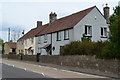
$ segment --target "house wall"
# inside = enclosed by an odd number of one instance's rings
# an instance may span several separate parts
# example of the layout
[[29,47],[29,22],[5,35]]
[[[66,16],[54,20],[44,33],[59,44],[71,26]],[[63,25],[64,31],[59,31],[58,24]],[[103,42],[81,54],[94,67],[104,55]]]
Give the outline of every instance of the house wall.
[[[101,27],[107,27],[108,29],[107,25],[108,26],[106,23],[106,21],[99,11],[98,12],[97,8],[94,8],[89,14],[88,12],[88,16],[87,14],[76,26],[75,24],[74,31],[74,41],[79,40],[81,40],[81,37],[83,37],[83,35],[85,32],[85,25],[91,25],[92,27],[92,36],[91,40],[94,41],[98,41],[102,40],[103,41],[107,40],[107,38],[101,38]],[[96,16],[96,20],[95,18]]]
[[[34,55],[35,53],[35,37],[32,37],[30,38],[28,38],[24,40],[24,53],[30,55],[32,54],[32,53],[27,51],[26,53],[25,48],[27,50],[31,47],[33,48],[30,48],[34,51],[33,52]],[[33,38],[33,44],[32,42],[32,38]],[[26,43],[26,41],[27,41],[27,42]]]
[[69,39],[68,40],[64,40],[64,31],[61,31],[61,40],[59,41],[57,41],[57,32],[53,33],[52,36],[52,48],[55,47],[55,48],[54,52],[52,49],[52,54],[55,55],[59,55],[60,53],[60,46],[64,46],[65,44],[69,44],[72,40],[73,42],[73,29],[69,29]]
[[[47,53],[45,49],[43,47],[48,44],[51,44],[51,36],[52,36],[52,48],[55,47],[55,50],[52,50],[52,55],[59,55],[60,51],[60,46],[64,46],[66,44],[71,43],[69,42],[73,41],[73,29],[69,29],[69,40],[64,40],[64,31],[60,31],[61,33],[61,40],[59,41],[57,41],[57,32],[49,34],[47,34],[47,41],[45,44],[44,39],[44,35],[40,36],[37,37],[36,40],[38,46],[36,46],[37,50],[37,53],[41,53],[41,55],[47,55]],[[39,37],[41,37],[40,43],[39,41]],[[41,50],[38,50],[38,48],[41,48]],[[52,35],[51,35],[51,34],[52,34]]]
[[[21,53],[23,51],[24,51],[24,44],[20,43],[23,41],[21,40],[19,41],[17,41],[17,49],[16,50],[17,54]],[[24,53],[24,52],[23,52],[23,53]]]
[[[31,43],[31,38],[24,39],[23,42],[24,40],[23,45],[21,41],[23,40],[18,41],[17,44],[17,54],[19,54],[19,49],[21,53],[21,50],[23,50],[23,53],[26,54],[31,55],[32,53],[27,51],[26,53],[25,49],[28,50],[28,48],[32,47],[33,51],[33,54],[35,54],[35,45],[36,41],[35,43],[36,39],[37,38],[33,37],[34,41],[33,39],[33,43]],[[27,45],[26,43],[27,40]]]
[[9,54],[10,52],[10,48],[6,43],[4,46],[4,52],[5,50],[4,54]]
[[[51,34],[46,34],[47,36],[47,42],[45,42],[44,37],[44,35],[38,36],[37,39],[38,40],[37,43],[38,43],[37,46],[38,44],[37,49],[37,53],[41,53],[41,55],[47,55],[47,53],[45,49],[43,47],[48,44],[51,44]],[[39,42],[39,36],[41,38]],[[41,48],[40,51],[38,48]]]

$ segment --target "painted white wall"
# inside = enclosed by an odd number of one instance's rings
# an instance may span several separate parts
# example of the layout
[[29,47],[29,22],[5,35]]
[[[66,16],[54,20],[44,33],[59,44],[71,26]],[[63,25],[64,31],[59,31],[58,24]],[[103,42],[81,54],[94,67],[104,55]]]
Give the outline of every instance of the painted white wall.
[[73,29],[69,29],[69,40],[64,40],[64,31],[60,31],[61,33],[61,41],[57,41],[57,32],[53,33],[52,36],[52,47],[56,47],[55,48],[54,52],[52,49],[52,55],[59,55],[60,51],[60,46],[64,46],[66,44],[71,43],[69,42],[73,41]]
[[[106,23],[106,20],[105,19],[101,14],[95,7],[89,14],[88,12],[88,16],[87,14],[76,26],[75,24],[74,31],[74,40],[76,41],[77,40],[81,40],[81,37],[83,37],[83,35],[85,32],[85,25],[91,25],[92,27],[92,36],[91,40],[93,41],[97,41],[102,40],[103,41],[108,39],[106,38],[101,38],[101,27],[107,27],[108,29],[107,25],[108,26]],[[96,16],[96,20],[95,18]]]
[[[53,33],[52,34],[52,48],[55,47],[55,48],[54,52],[52,49],[52,55],[59,55],[60,51],[60,46],[64,46],[66,44],[71,43],[69,42],[73,41],[73,29],[69,29],[69,40],[64,40],[64,31],[60,31],[61,33],[61,40],[59,41],[57,41],[57,32]],[[38,46],[36,46],[37,48],[37,53],[41,53],[41,55],[47,55],[47,53],[45,49],[43,48],[41,47],[43,47],[47,44],[51,44],[51,34],[47,34],[47,41],[48,42],[44,43],[44,35],[40,36],[39,36],[36,38],[37,40],[38,45],[37,43]],[[38,51],[38,48],[42,48],[41,51]],[[39,37],[41,37],[40,44],[39,41]]]
[[[41,53],[41,55],[47,55],[47,53],[45,49],[43,47],[48,44],[51,44],[51,34],[46,34],[47,36],[47,42],[45,42],[44,37],[44,35],[38,36],[36,39],[38,40],[37,43],[38,43],[37,46],[38,44],[37,49],[37,53]],[[41,48],[41,51],[38,50],[38,48]],[[41,38],[39,42],[39,37]]]

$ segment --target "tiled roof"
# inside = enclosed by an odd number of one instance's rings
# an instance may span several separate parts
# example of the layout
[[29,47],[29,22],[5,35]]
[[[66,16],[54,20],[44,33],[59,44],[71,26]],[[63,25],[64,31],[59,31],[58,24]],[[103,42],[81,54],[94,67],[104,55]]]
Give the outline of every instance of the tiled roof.
[[35,36],[38,36],[44,34],[55,32],[61,30],[68,29],[73,27],[81,20],[94,8],[97,6],[92,6],[94,7],[91,7],[87,9],[81,11],[68,16],[58,19],[57,19],[53,22],[48,25],[45,30],[44,30],[40,32]]
[[11,48],[16,48],[16,42],[7,42],[4,44],[6,44]]
[[32,29],[20,38],[19,37],[18,41],[23,39],[27,39],[28,38],[33,37],[39,32],[43,30],[48,24],[38,27]]
[[77,23],[85,17],[92,9],[96,7],[97,6],[92,6],[94,7],[91,7],[87,9],[81,11],[68,16],[58,19],[57,18],[54,22],[46,24],[42,26],[32,29],[19,39],[18,40],[18,41],[24,39],[31,37],[37,36],[49,33],[56,32],[57,31],[66,29],[74,27]]

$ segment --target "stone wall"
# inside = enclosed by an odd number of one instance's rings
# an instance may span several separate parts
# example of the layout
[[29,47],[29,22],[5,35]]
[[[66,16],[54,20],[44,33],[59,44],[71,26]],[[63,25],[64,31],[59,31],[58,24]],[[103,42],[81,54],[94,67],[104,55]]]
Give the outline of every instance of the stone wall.
[[[44,63],[55,64],[63,66],[68,66],[75,67],[83,69],[91,69],[107,73],[118,74],[120,74],[120,70],[119,72],[120,66],[120,61],[118,60],[112,60],[96,59],[95,57],[89,56],[57,56],[59,55],[53,56],[46,55],[43,55],[39,56],[39,62]],[[34,55],[23,55],[22,58],[22,60],[27,61],[34,61],[35,63],[36,59],[36,56]],[[3,57],[8,57],[10,59],[14,59],[21,60],[21,56],[19,55],[3,55]]]

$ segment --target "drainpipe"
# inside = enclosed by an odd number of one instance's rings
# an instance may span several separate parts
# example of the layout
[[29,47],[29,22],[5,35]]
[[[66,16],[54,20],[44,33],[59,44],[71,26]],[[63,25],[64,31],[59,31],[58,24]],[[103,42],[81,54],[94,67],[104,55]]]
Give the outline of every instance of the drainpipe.
[[51,56],[52,54],[52,32],[51,34]]

